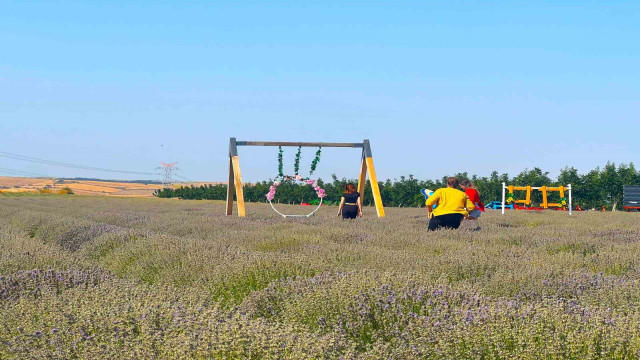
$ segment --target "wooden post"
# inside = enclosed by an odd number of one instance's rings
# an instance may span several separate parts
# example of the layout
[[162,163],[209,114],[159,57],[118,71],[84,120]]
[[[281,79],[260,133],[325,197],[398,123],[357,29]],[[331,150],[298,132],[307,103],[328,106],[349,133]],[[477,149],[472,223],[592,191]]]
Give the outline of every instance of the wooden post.
[[234,176],[234,181],[238,212],[238,217],[244,217],[246,216],[244,199],[243,192],[239,159],[237,155],[232,157],[232,164]]
[[364,146],[364,150],[365,160],[366,166],[370,181],[376,209],[378,217],[384,217],[385,214],[381,197],[377,177],[375,172],[375,168],[373,162],[371,149],[370,145],[369,140],[365,139],[363,142]]
[[358,186],[357,191],[359,192],[360,196],[361,206],[364,202],[364,198],[366,183],[367,169],[367,165],[365,155],[363,150],[363,152],[361,162],[361,166],[359,175],[358,180]]
[[226,215],[232,215],[233,209],[233,199],[235,187],[234,180],[234,174],[232,161],[232,157],[230,155],[229,160],[229,172],[228,183],[227,194],[226,211]]
[[227,202],[226,215],[232,215],[233,205],[233,194],[235,193],[238,206],[238,216],[242,217],[246,216],[245,207],[242,184],[241,173],[237,149],[236,138],[230,138],[229,149],[229,157],[230,161],[229,166],[229,177],[227,193]]

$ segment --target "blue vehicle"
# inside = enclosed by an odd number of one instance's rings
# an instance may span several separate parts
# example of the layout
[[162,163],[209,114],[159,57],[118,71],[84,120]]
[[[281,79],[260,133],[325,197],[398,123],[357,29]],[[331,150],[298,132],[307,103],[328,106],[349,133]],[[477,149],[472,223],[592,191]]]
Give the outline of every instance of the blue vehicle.
[[[485,203],[485,208],[493,209],[497,210],[498,209],[502,209],[502,205],[501,201],[491,201],[490,203],[486,204]],[[509,209],[513,210],[514,209],[514,205],[512,204],[505,204],[505,209]]]

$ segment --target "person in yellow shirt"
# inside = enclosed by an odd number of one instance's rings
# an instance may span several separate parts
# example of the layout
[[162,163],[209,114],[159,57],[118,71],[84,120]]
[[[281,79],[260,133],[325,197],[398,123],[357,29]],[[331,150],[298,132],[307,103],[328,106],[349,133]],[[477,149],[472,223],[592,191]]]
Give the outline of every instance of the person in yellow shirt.
[[[441,228],[450,228],[457,229],[460,225],[463,219],[468,216],[468,212],[475,209],[474,205],[470,200],[467,194],[457,189],[458,185],[458,180],[454,177],[447,178],[447,187],[436,190],[426,201],[426,207],[430,219],[428,227],[429,232]],[[438,206],[433,209],[434,203]]]

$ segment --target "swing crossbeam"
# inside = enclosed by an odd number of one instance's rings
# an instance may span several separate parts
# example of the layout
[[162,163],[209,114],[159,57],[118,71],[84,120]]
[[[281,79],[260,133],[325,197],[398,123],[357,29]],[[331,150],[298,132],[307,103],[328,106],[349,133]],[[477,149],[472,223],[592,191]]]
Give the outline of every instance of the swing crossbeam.
[[363,148],[365,143],[337,143],[315,142],[274,142],[252,141],[236,141],[236,146],[279,146],[302,147],[331,147],[354,148]]
[[[384,217],[385,214],[373,161],[370,143],[367,139],[360,143],[338,143],[316,142],[278,142],[256,141],[237,141],[236,138],[230,138],[229,147],[229,179],[227,191],[226,215],[232,215],[233,211],[234,194],[237,202],[237,210],[238,216],[242,217],[246,216],[245,206],[239,160],[237,146],[279,146],[302,147],[319,147],[358,148],[362,148],[362,154],[360,172],[358,178],[358,191],[363,197],[365,188],[367,176],[369,177],[376,210],[378,217]],[[284,215],[278,212],[285,217],[306,217],[311,216],[320,208],[318,207],[309,215]]]

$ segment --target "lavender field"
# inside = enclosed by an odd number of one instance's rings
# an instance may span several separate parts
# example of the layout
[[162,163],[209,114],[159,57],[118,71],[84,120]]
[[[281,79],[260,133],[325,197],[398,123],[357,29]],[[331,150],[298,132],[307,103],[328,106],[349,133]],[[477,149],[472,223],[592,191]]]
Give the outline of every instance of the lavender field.
[[[640,214],[587,212],[572,215],[560,212],[513,212],[503,216],[489,210],[481,220],[481,231],[466,224],[462,230],[427,233],[424,209],[387,209],[387,218],[377,219],[372,208],[365,209],[365,217],[354,221],[338,220],[335,207],[322,208],[314,219],[281,220],[265,204],[248,204],[248,218],[226,217],[221,202],[44,195],[38,196],[0,196],[0,359],[84,358],[312,359],[640,359]],[[308,210],[291,205],[289,212]]]

